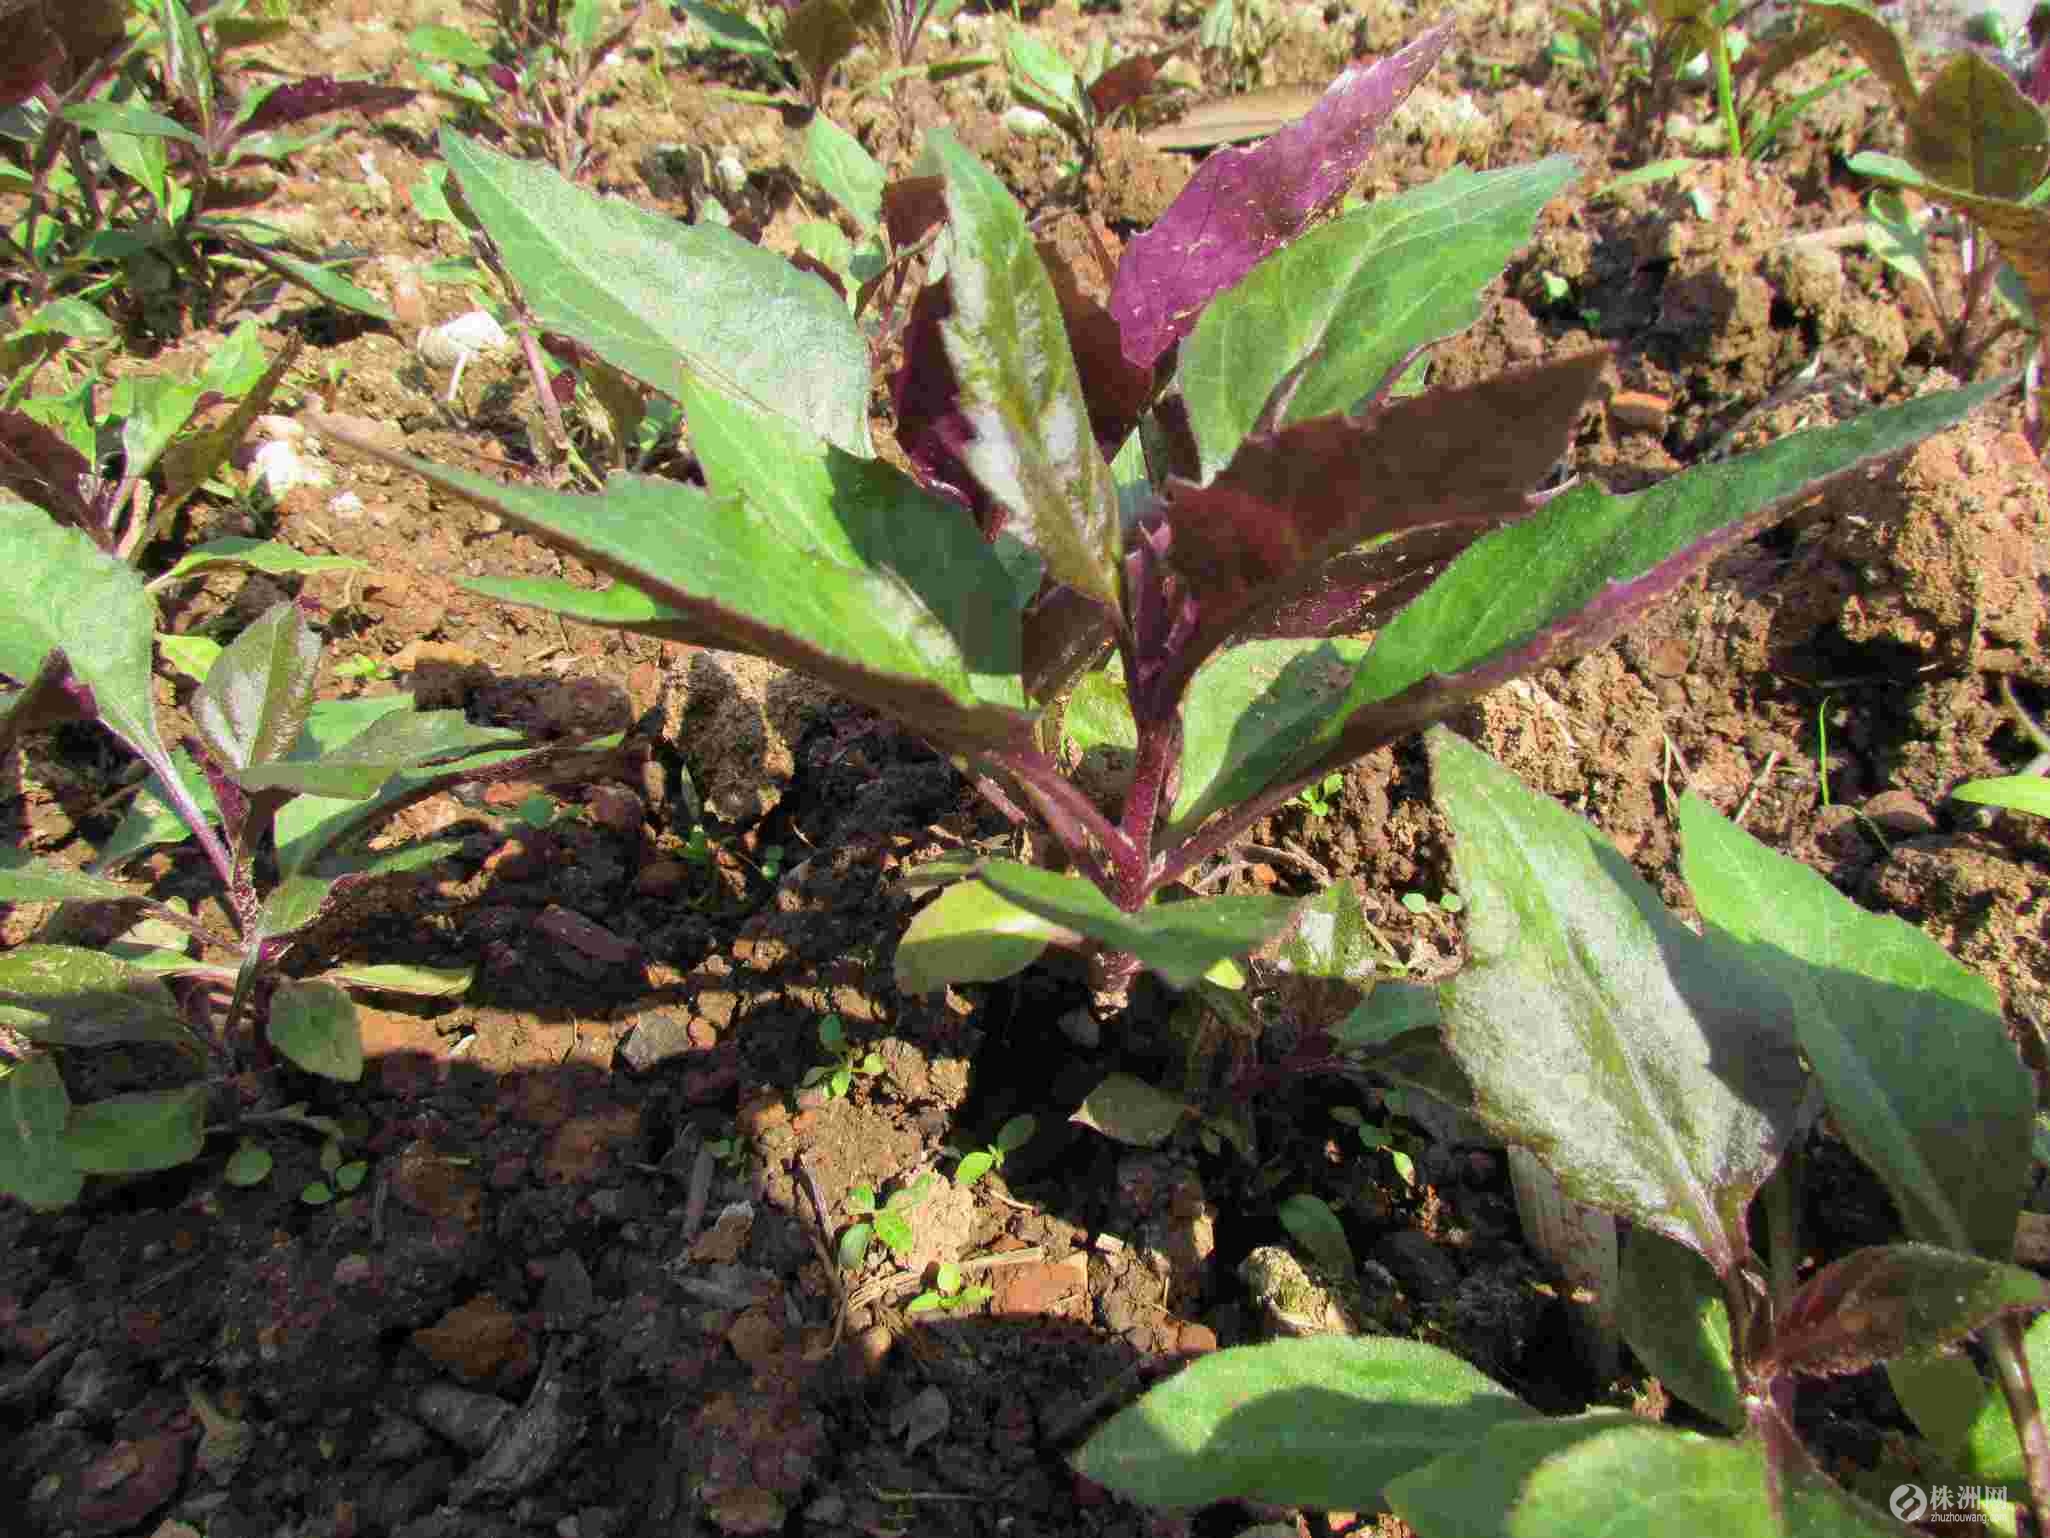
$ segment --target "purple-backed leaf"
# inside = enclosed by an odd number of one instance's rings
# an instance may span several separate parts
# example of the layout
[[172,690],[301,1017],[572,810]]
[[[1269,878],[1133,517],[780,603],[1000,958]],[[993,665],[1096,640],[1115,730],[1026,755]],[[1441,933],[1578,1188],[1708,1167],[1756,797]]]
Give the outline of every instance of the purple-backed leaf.
[[276,604],[240,634],[216,659],[192,705],[192,717],[208,750],[233,773],[283,757],[296,741],[311,709],[321,653],[320,640],[290,600]]
[[901,252],[910,249],[946,219],[945,178],[938,176],[917,176],[892,180],[885,185],[882,196],[882,214],[892,251]]
[[1252,149],[1222,149],[1208,158],[1157,222],[1125,248],[1109,306],[1123,329],[1125,354],[1136,364],[1149,366],[1192,327],[1208,299],[1237,282],[1265,256],[1296,235],[1320,209],[1336,202],[1371,152],[1379,128],[1429,70],[1452,38],[1448,23],[1428,31],[1398,53],[1342,74],[1308,113]]
[[1617,497],[1588,482],[1550,499],[1536,514],[1482,537],[1381,632],[1344,700],[1285,776],[1301,784],[1451,712],[1516,677],[1573,659],[1613,638],[1723,553],[1837,481],[1951,426],[2013,383],[2011,375],[1884,408],[1830,428],[1797,433],[1744,456],[1695,468],[1634,494]]
[[1106,307],[1086,292],[1070,265],[1052,241],[1042,241],[1037,248],[1054,288],[1098,449],[1108,461],[1131,433],[1155,394],[1155,370],[1130,363],[1123,355],[1119,326]]
[[64,437],[20,411],[0,412],[0,488],[42,508],[60,523],[91,531],[99,523],[79,487],[92,476],[92,466]]
[[10,21],[11,36],[6,50],[0,52],[0,109],[15,106],[29,99],[44,85],[62,78],[67,69],[67,53],[62,41],[46,27],[38,10],[33,7]]
[[1179,47],[1129,57],[1106,70],[1087,86],[1087,94],[1098,120],[1107,120],[1120,109],[1135,104],[1150,92],[1161,68],[1179,52]]
[[2043,178],[2046,158],[2050,158],[2050,130],[2043,113],[2000,68],[1973,51],[1954,54],[1907,111],[1907,158],[1930,180],[1979,197],[2014,202],[2026,197]]
[[1055,586],[1044,591],[1024,614],[1022,632],[1023,679],[1028,698],[1038,702],[1058,696],[1101,656],[1114,638],[1114,623],[1102,607],[1069,588]]
[[1687,928],[1596,830],[1442,727],[1427,736],[1435,799],[1453,829],[1456,887],[1465,899],[1469,963],[1439,988],[1448,1047],[1475,1086],[1477,1114],[1508,1143],[1530,1149],[1555,1175],[1567,1197],[1650,1228],[1699,1252],[1724,1280],[1750,1254],[1745,1209],[1804,1123],[1808,1084],[1794,1040],[1792,1001],[1768,976],[1729,967],[1723,953]]
[[236,776],[247,790],[276,789],[337,799],[361,799],[374,795],[394,775],[441,761],[455,760],[520,739],[519,731],[470,724],[460,711],[440,710],[412,713],[395,711],[378,719],[356,737],[316,759],[268,760],[253,765]]
[[1479,532],[1532,510],[1530,492],[1564,454],[1572,427],[1608,360],[1599,351],[1371,408],[1360,417],[1330,416],[1246,439],[1233,463],[1206,487],[1171,480],[1166,488],[1165,517],[1174,534],[1170,560],[1201,610],[1197,634],[1160,688],[1168,698],[1198,664],[1253,616],[1322,587],[1329,561],[1366,541],[1410,530],[1452,525]]
[[1120,522],[1117,498],[1105,458],[1095,443],[1060,303],[1019,206],[997,178],[950,135],[937,130],[928,137],[927,157],[945,171],[952,238],[948,277],[954,312],[940,327],[971,436],[959,454],[1007,516],[1006,529],[1039,553],[1051,577],[1116,610],[1120,601]]
[[1892,1358],[1931,1353],[1953,1345],[2002,1316],[2050,1307],[2050,1282],[2019,1266],[1930,1245],[1897,1244],[1862,1248],[1826,1267],[1801,1286],[1753,1368],[1762,1375],[1832,1376],[1858,1372]]
[[902,359],[891,385],[897,439],[923,487],[968,509],[987,539],[1002,527],[1002,514],[961,457],[973,431],[962,408],[957,380],[946,351],[942,325],[954,313],[950,285],[945,280],[922,287],[914,298],[900,342]]

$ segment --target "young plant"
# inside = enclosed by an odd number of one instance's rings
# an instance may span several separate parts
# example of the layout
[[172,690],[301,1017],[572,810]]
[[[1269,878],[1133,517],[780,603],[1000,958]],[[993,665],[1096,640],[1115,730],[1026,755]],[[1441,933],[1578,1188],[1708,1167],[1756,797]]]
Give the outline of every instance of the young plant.
[[933,1286],[920,1292],[907,1303],[904,1310],[907,1315],[938,1310],[951,1314],[979,1306],[994,1297],[994,1290],[980,1284],[965,1286],[959,1265],[949,1262],[937,1266]]
[[[582,192],[541,169],[445,134],[450,171],[542,323],[683,404],[704,486],[622,474],[593,497],[507,484],[389,452],[330,423],[322,433],[407,468],[571,552],[615,580],[595,593],[556,579],[475,579],[476,591],[652,636],[757,653],[806,672],[926,736],[1012,823],[1045,829],[1066,870],[988,858],[938,864],[914,878],[942,891],[914,920],[895,957],[903,992],[1010,977],[1059,944],[1087,952],[1101,1019],[1121,1011],[1142,968],[1207,999],[1229,992],[1203,979],[1286,927],[1298,902],[1278,895],[1190,896],[1208,864],[1303,789],[1515,677],[1606,643],[1724,552],[1827,485],[1958,421],[2005,382],[1928,396],[1614,497],[1590,482],[1543,494],[1607,365],[1599,351],[1396,399],[1392,390],[1422,350],[1474,322],[1482,292],[1575,172],[1564,158],[1484,173],[1467,170],[1313,227],[1315,213],[1337,203],[1383,124],[1448,43],[1445,28],[1340,79],[1308,114],[1254,148],[1213,153],[1155,227],[1126,244],[1104,306],[1088,297],[992,174],[945,132],[931,134],[915,182],[891,189],[944,213],[944,273],[914,300],[893,385],[896,437],[915,474],[873,455],[866,340],[831,289],[721,229],[680,225]],[[1085,792],[1064,759],[1101,748],[1121,754],[1124,783]]]
[[1008,41],[1006,61],[1012,95],[1021,104],[1041,114],[1067,135],[1079,154],[1069,173],[1078,177],[1095,162],[1097,127],[1147,95],[1153,88],[1158,71],[1173,52],[1134,55],[1112,65],[1107,43],[1099,39],[1078,72],[1050,45],[1021,28],[1013,28]]
[[1334,1120],[1354,1129],[1362,1145],[1371,1152],[1386,1152],[1405,1185],[1414,1188],[1417,1182],[1414,1159],[1393,1141],[1386,1129],[1370,1122],[1356,1107],[1341,1105],[1332,1107],[1330,1113]]
[[808,1089],[823,1085],[829,1098],[843,1098],[848,1094],[855,1074],[872,1075],[883,1072],[884,1062],[879,1053],[867,1051],[848,1041],[840,1018],[835,1014],[824,1017],[818,1028],[819,1045],[833,1060],[807,1070],[802,1079],[802,1087]]
[[923,1200],[935,1177],[928,1172],[911,1185],[895,1191],[879,1206],[874,1188],[865,1184],[852,1187],[847,1196],[848,1210],[860,1219],[843,1232],[838,1249],[838,1259],[842,1269],[856,1270],[864,1263],[872,1240],[880,1239],[899,1261],[910,1255],[917,1242],[909,1214]]
[[601,0],[509,0],[501,0],[492,8],[500,31],[496,48],[487,48],[459,29],[437,23],[418,26],[407,37],[415,67],[436,93],[469,111],[498,142],[546,160],[567,178],[582,179],[595,170],[591,129],[596,74],[603,61],[626,43],[646,6],[643,0],[614,15]]
[[389,321],[392,315],[382,303],[331,269],[290,254],[287,236],[260,221],[208,210],[208,201],[235,187],[230,177],[262,163],[278,163],[334,134],[340,125],[308,134],[296,127],[315,117],[341,112],[370,116],[405,105],[412,92],[329,76],[263,83],[243,90],[226,73],[226,55],[234,48],[275,35],[275,26],[249,18],[244,0],[215,5],[195,18],[180,0],[157,0],[153,18],[127,43],[71,77],[60,54],[24,55],[38,64],[0,83],[0,105],[16,105],[27,128],[26,172],[0,172],[26,194],[23,218],[0,235],[0,273],[21,281],[39,305],[65,294],[85,302],[108,292],[167,301],[181,273],[209,284],[213,254],[225,249],[231,262],[259,266],[337,305]]
[[1036,1119],[1029,1114],[1011,1118],[1004,1123],[992,1144],[963,1156],[955,1172],[955,1183],[963,1188],[972,1186],[993,1170],[1001,1170],[1007,1155],[1028,1144],[1036,1131]]
[[[1406,1339],[1332,1338],[1232,1349],[1201,1360],[1106,1424],[1074,1460],[1085,1476],[1140,1501],[1189,1507],[1228,1497],[1398,1515],[1417,1534],[1745,1531],[1801,1538],[1903,1531],[1832,1479],[1800,1441],[1795,1412],[1801,1382],[1884,1365],[1921,1438],[1908,1464],[1889,1454],[1872,1481],[1909,1517],[1901,1486],[1998,1486],[2037,1520],[2050,1504],[2050,1457],[2035,1376],[2050,1365],[2050,1317],[2022,1321],[2050,1304],[2050,1283],[2009,1262],[2030,1168],[2033,1092],[1989,986],[1900,919],[1866,913],[1807,868],[1764,848],[1689,792],[1679,803],[1683,869],[1706,930],[1682,924],[1599,834],[1440,727],[1428,741],[1436,795],[1452,826],[1459,885],[1469,898],[1469,965],[1435,990],[1448,1083],[1465,1078],[1476,1114],[1507,1143],[1534,1151],[1573,1200],[1632,1221],[1616,1305],[1623,1335],[1646,1368],[1722,1435],[1676,1430],[1615,1410],[1549,1420],[1449,1352]],[[1824,1106],[1834,1128],[1888,1189],[1903,1219],[1900,1240],[1856,1250],[1802,1274],[1798,1166]],[[1997,1369],[1993,1381],[1954,1349],[1976,1334]]]
[[[347,987],[441,996],[463,993],[472,971],[389,964],[349,965],[303,981],[281,971],[307,933],[362,884],[449,856],[460,846],[446,839],[371,851],[364,840],[397,810],[455,781],[550,775],[563,755],[514,749],[519,733],[470,725],[458,711],[416,712],[408,696],[315,703],[321,643],[293,602],[275,605],[218,654],[190,707],[199,740],[174,751],[157,728],[151,666],[155,603],[134,569],[15,497],[0,491],[0,606],[13,617],[0,631],[0,673],[21,686],[0,695],[0,750],[41,725],[95,719],[148,765],[151,779],[88,873],[14,850],[0,851],[0,901],[102,901],[140,908],[144,922],[110,946],[27,943],[0,955],[0,1098],[0,1188],[40,1208],[62,1207],[77,1197],[85,1176],[165,1169],[199,1155],[211,1088],[273,1051],[303,1071],[351,1082],[362,1073],[361,1030]],[[185,1084],[72,1106],[58,1065],[61,1054],[123,1041],[170,1042],[202,1069]],[[105,875],[142,849],[194,839],[215,873],[233,932]]]
[[1344,784],[1343,771],[1334,771],[1315,784],[1304,787],[1291,804],[1299,805],[1305,808],[1312,820],[1321,820],[1329,816],[1336,808],[1338,796]]

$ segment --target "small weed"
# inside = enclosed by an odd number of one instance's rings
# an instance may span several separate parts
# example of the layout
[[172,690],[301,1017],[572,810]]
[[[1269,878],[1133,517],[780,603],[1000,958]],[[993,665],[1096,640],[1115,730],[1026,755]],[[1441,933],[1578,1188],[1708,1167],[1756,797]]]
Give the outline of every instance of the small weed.
[[906,1314],[913,1314],[937,1310],[952,1313],[981,1304],[994,1296],[993,1290],[983,1285],[964,1286],[960,1267],[952,1263],[943,1263],[937,1268],[934,1286],[918,1293],[905,1307]]
[[396,676],[394,669],[382,660],[366,655],[358,655],[339,662],[335,669],[335,676],[341,679],[359,682],[388,680]]
[[1408,1187],[1415,1189],[1417,1182],[1414,1162],[1410,1155],[1397,1146],[1386,1129],[1367,1121],[1362,1112],[1352,1106],[1333,1106],[1330,1112],[1333,1119],[1356,1130],[1361,1144],[1370,1151],[1387,1151],[1397,1172]]
[[884,1065],[881,1055],[873,1051],[866,1052],[848,1041],[840,1018],[836,1014],[826,1016],[819,1024],[818,1038],[821,1048],[832,1056],[832,1061],[814,1067],[806,1072],[801,1082],[802,1087],[807,1089],[823,1085],[830,1098],[843,1098],[850,1090],[854,1074],[874,1075],[882,1072]]
[[1007,1154],[1025,1146],[1036,1132],[1036,1119],[1030,1115],[1021,1115],[1010,1119],[1003,1124],[993,1143],[982,1149],[968,1153],[961,1160],[954,1177],[956,1184],[962,1187],[972,1186],[992,1170],[1001,1170]]
[[844,1231],[837,1251],[841,1268],[855,1271],[863,1264],[872,1241],[879,1238],[899,1260],[908,1256],[915,1244],[915,1230],[908,1214],[924,1199],[935,1177],[929,1172],[910,1185],[892,1193],[879,1207],[875,1188],[862,1184],[851,1189],[847,1199],[849,1211],[861,1219]]
[[1291,802],[1303,806],[1308,812],[1312,820],[1322,820],[1335,810],[1344,779],[1342,772],[1334,772],[1325,776],[1321,781],[1306,787]]

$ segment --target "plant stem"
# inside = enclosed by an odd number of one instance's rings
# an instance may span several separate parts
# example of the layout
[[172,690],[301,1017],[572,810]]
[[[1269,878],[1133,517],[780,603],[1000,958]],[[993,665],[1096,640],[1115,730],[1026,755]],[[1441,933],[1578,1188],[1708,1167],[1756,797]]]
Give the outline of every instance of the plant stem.
[[2024,1326],[2019,1319],[2008,1317],[1998,1320],[1987,1332],[1986,1338],[2021,1446],[2028,1487],[2026,1500],[2035,1533],[2045,1533],[2045,1515],[2050,1512],[2050,1429],[2046,1429],[2024,1347]]
[[1796,1218],[1801,1155],[1791,1148],[1779,1167],[1761,1190],[1766,1220],[1774,1318],[1783,1318],[1795,1291],[1798,1241]]
[[[990,760],[1010,773],[1077,864],[1113,900],[1124,884],[1126,868],[1140,865],[1130,840],[1075,786],[1063,777],[1046,755],[1030,750],[1011,750],[989,754]],[[1107,873],[1090,849],[1092,839],[1112,865]]]
[[1741,160],[1743,156],[1742,138],[1734,100],[1734,88],[1726,25],[1714,25],[1712,32],[1712,52],[1715,71],[1718,108],[1726,129],[1728,154],[1732,160]]
[[1166,780],[1179,756],[1179,731],[1175,729],[1175,717],[1143,724],[1140,729],[1132,782],[1127,793],[1120,826],[1133,851],[1133,859],[1118,868],[1120,890],[1116,901],[1128,912],[1137,911],[1151,891],[1145,878],[1151,862],[1152,839]]

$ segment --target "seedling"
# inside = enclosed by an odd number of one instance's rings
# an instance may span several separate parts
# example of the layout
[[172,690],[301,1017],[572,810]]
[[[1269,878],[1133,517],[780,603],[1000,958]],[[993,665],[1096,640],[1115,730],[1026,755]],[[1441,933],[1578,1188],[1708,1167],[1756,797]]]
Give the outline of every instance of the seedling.
[[1305,787],[1294,799],[1293,804],[1300,805],[1307,810],[1312,820],[1322,820],[1336,810],[1338,797],[1343,788],[1344,776],[1341,771],[1334,771],[1315,784]]
[[[939,890],[898,945],[897,984],[907,994],[1013,976],[1058,944],[1086,953],[1099,1021],[1117,1017],[1142,966],[1208,1002],[1229,991],[1205,975],[1274,938],[1297,911],[1295,898],[1233,894],[1160,902],[1306,787],[1520,675],[1606,643],[1730,548],[1827,485],[1958,421],[2004,382],[1926,396],[1614,497],[1588,480],[1542,495],[1609,363],[1599,349],[1480,382],[1391,396],[1421,350],[1473,324],[1481,295],[1575,173],[1563,158],[1484,173],[1463,171],[1312,228],[1313,215],[1339,200],[1381,125],[1450,42],[1446,28],[1340,78],[1309,113],[1252,148],[1211,154],[1155,227],[1125,244],[1103,306],[1037,248],[1025,215],[994,175],[946,132],[930,134],[915,178],[883,194],[945,257],[911,304],[891,418],[908,472],[873,453],[869,345],[844,302],[811,277],[725,231],[655,220],[450,133],[441,142],[451,173],[540,324],[682,401],[704,487],[622,474],[593,497],[509,484],[393,453],[323,420],[322,433],[412,470],[611,574],[602,592],[554,579],[475,578],[474,590],[667,640],[750,650],[804,670],[922,734],[1009,820],[1059,845],[1064,870],[963,856],[912,874],[915,887]],[[1127,753],[1128,779],[1086,791],[1066,768],[1100,746]],[[759,316],[744,345],[706,315]]]
[[838,1099],[848,1095],[855,1074],[872,1075],[882,1072],[885,1065],[879,1053],[863,1050],[847,1040],[842,1022],[836,1014],[826,1016],[818,1026],[818,1043],[834,1060],[808,1069],[800,1083],[807,1089],[823,1085],[830,1098]]
[[1370,1151],[1388,1153],[1395,1169],[1406,1185],[1412,1188],[1416,1187],[1416,1173],[1413,1159],[1394,1142],[1386,1129],[1368,1121],[1357,1108],[1341,1105],[1332,1107],[1330,1113],[1333,1119],[1354,1129],[1362,1145]]
[[[68,1205],[88,1174],[126,1174],[177,1166],[202,1151],[209,1091],[205,1078],[74,1107],[52,1053],[122,1041],[165,1041],[221,1078],[280,1056],[303,1072],[353,1082],[363,1071],[361,1032],[349,986],[443,997],[467,990],[472,970],[384,964],[349,965],[303,981],[280,974],[293,949],[355,889],[376,878],[417,869],[456,851],[457,841],[422,841],[373,852],[365,842],[394,812],[458,780],[545,776],[577,756],[567,751],[523,752],[518,732],[473,726],[458,711],[418,712],[409,696],[315,702],[321,643],[296,604],[276,604],[215,657],[190,707],[199,740],[174,752],[158,732],[152,677],[153,598],[131,566],[0,490],[0,607],[12,617],[0,631],[0,671],[24,686],[0,697],[0,747],[26,731],[65,720],[97,720],[144,762],[151,777],[89,873],[13,850],[0,851],[0,902],[67,900],[134,905],[144,920],[109,945],[24,944],[0,955],[0,1025],[9,1032],[0,1089],[0,1189],[44,1209]],[[147,848],[195,840],[213,871],[238,931],[225,935],[179,902],[157,900],[104,874]],[[174,575],[263,550],[247,540],[192,553]]]
[[904,1306],[906,1315],[938,1310],[953,1313],[976,1307],[994,1297],[993,1289],[982,1285],[964,1286],[962,1272],[957,1264],[946,1262],[937,1267],[933,1286],[920,1292]]
[[715,1159],[731,1172],[738,1173],[745,1170],[751,1157],[747,1139],[737,1133],[729,1137],[711,1140],[705,1146]]
[[924,1199],[935,1177],[929,1172],[910,1185],[893,1192],[880,1207],[873,1187],[864,1184],[853,1187],[847,1197],[849,1211],[861,1219],[844,1231],[837,1251],[842,1269],[856,1270],[864,1263],[871,1241],[879,1238],[899,1261],[909,1255],[916,1245],[915,1233],[909,1214]]
[[396,676],[394,669],[381,659],[365,654],[361,654],[337,662],[334,671],[336,677],[357,682],[365,682],[387,680]]
[[993,1170],[1002,1170],[1007,1154],[1025,1146],[1036,1133],[1036,1119],[1029,1114],[1010,1118],[1001,1127],[994,1142],[982,1149],[971,1152],[962,1158],[955,1172],[955,1183],[963,1188],[972,1186]]

